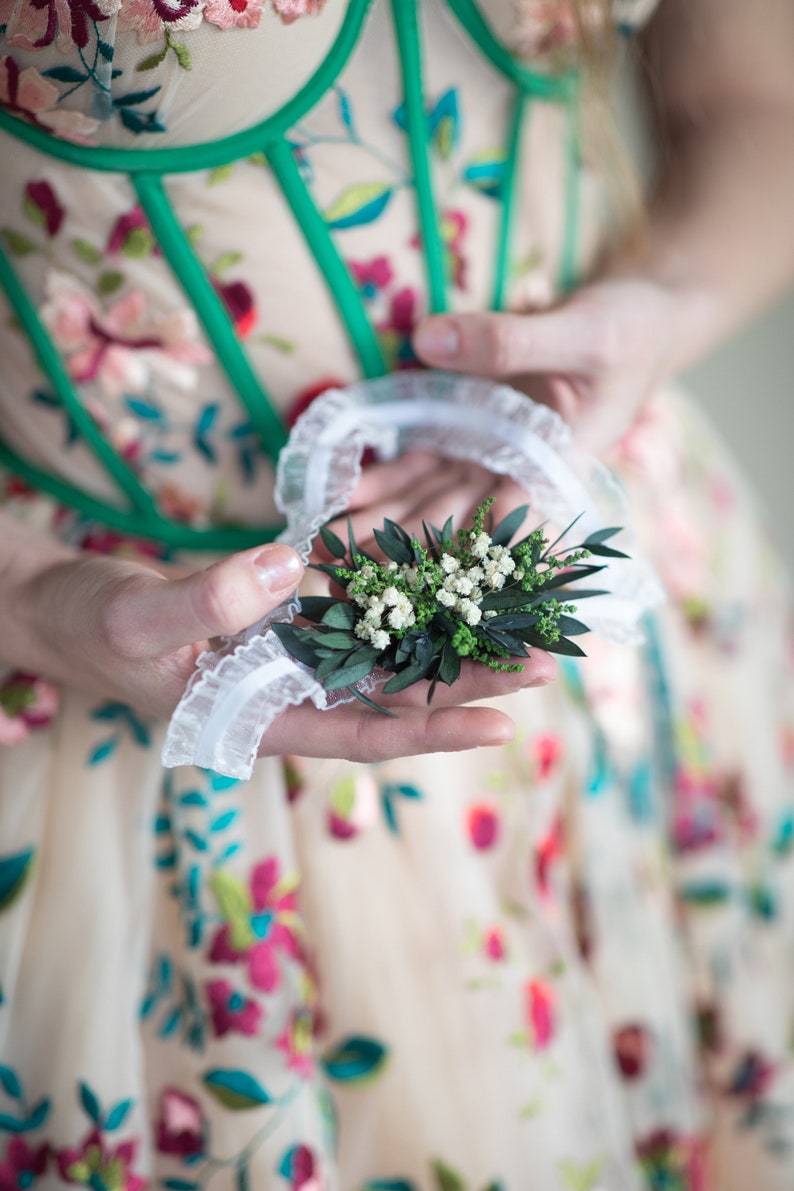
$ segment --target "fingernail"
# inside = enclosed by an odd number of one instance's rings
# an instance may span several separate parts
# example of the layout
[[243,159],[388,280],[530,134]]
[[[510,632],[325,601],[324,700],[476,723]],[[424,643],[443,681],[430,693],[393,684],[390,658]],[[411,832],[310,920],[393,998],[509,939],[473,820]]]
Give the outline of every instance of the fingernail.
[[299,556],[292,548],[282,544],[273,544],[263,548],[253,559],[254,565],[265,588],[270,592],[275,593],[295,588],[303,574],[304,568]]
[[452,358],[458,354],[460,347],[460,334],[454,323],[442,320],[432,320],[420,326],[414,336],[414,347],[419,355],[435,358]]

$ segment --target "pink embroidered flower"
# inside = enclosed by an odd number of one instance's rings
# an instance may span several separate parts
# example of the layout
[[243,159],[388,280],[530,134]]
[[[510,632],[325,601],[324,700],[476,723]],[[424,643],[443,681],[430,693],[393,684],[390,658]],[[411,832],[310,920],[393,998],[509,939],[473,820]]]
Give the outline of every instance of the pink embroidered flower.
[[514,5],[515,21],[511,36],[511,46],[519,56],[526,58],[536,58],[558,53],[576,42],[578,32],[574,4],[569,0],[517,0]]
[[223,29],[228,29],[233,27],[256,28],[260,23],[264,0],[206,0],[204,11],[205,19]]
[[94,1129],[87,1136],[79,1149],[65,1148],[56,1154],[60,1176],[68,1182],[108,1191],[142,1191],[146,1186],[146,1180],[132,1173],[131,1168],[134,1161],[138,1145],[137,1141],[124,1142],[114,1149],[106,1146],[98,1129]]
[[25,673],[15,673],[5,680],[0,687],[0,744],[11,745],[24,741],[32,730],[45,727],[51,723],[58,709],[59,695],[57,688],[43,679]]
[[162,514],[172,520],[191,525],[198,525],[207,522],[206,512],[203,505],[199,498],[191,494],[173,483],[165,483],[159,487],[156,494],[157,504]]
[[307,1007],[301,1007],[292,1012],[286,1028],[276,1041],[276,1047],[286,1054],[288,1068],[297,1072],[301,1078],[308,1079],[313,1076],[315,1067],[313,1051],[313,1041],[315,1020],[312,1010]]
[[147,44],[160,39],[166,30],[184,32],[194,30],[201,25],[203,17],[204,0],[122,0],[118,20],[118,27],[123,30],[134,30],[139,44]]
[[393,271],[387,257],[382,255],[363,262],[349,261],[348,268],[356,284],[364,297],[368,299],[375,297],[379,291],[386,288],[393,279]]
[[491,848],[497,843],[500,832],[500,821],[496,808],[490,804],[480,803],[470,806],[466,816],[467,831],[472,844],[478,850],[487,850]]
[[199,1103],[192,1097],[176,1089],[168,1088],[163,1091],[160,1106],[160,1114],[157,1124],[157,1150],[162,1153],[179,1155],[183,1157],[199,1155],[203,1153],[205,1124]]
[[529,1040],[536,1050],[545,1049],[552,1040],[556,1027],[556,998],[554,990],[546,981],[535,980],[528,983],[525,990],[525,1016]]
[[254,1001],[244,996],[227,981],[219,980],[206,983],[206,992],[210,1007],[214,1032],[218,1038],[233,1031],[251,1037],[257,1033],[263,1009]]
[[531,755],[534,762],[535,774],[536,779],[541,782],[548,780],[556,768],[562,755],[562,742],[560,737],[550,733],[545,733],[534,738],[530,747]]
[[325,5],[325,0],[273,0],[273,7],[280,16],[283,23],[289,24],[305,15],[317,15]]
[[20,4],[4,0],[0,12],[0,23],[7,23],[6,36],[7,44],[29,50],[34,50],[50,45],[55,41],[61,53],[68,53],[76,46],[84,49],[88,43],[90,26],[95,22],[105,21],[119,10],[120,0],[21,0]]
[[496,962],[502,961],[506,955],[506,948],[502,930],[498,927],[493,927],[486,930],[483,937],[483,951],[487,959]]
[[293,1147],[283,1156],[279,1166],[279,1173],[290,1180],[290,1191],[321,1191],[322,1183],[317,1170],[314,1154],[306,1144],[300,1144]]
[[251,984],[264,992],[271,992],[280,985],[282,956],[298,957],[299,951],[292,924],[296,916],[296,881],[279,881],[279,861],[275,856],[263,861],[254,868],[248,889],[235,877],[221,870],[214,879],[213,888],[226,921],[215,934],[209,952],[210,963],[246,963]]
[[547,896],[552,892],[550,882],[552,867],[564,852],[564,825],[559,813],[554,819],[548,831],[535,843],[535,875],[538,888],[542,895]]
[[195,365],[208,363],[212,358],[210,351],[198,341],[198,325],[194,312],[187,307],[159,317],[147,314],[144,294],[134,290],[103,311],[90,291],[75,278],[53,270],[46,280],[46,301],[40,313],[56,344],[65,355],[70,376],[79,384],[96,383],[108,397],[116,397],[126,392],[145,392],[150,383],[165,384],[188,390],[197,383]]
[[0,104],[13,115],[27,120],[36,126],[68,140],[85,144],[100,125],[98,121],[85,116],[80,112],[56,107],[59,97],[58,89],[33,68],[29,67],[21,71],[12,57],[4,56],[0,61]]
[[0,1191],[17,1191],[21,1188],[33,1187],[39,1175],[44,1175],[49,1155],[49,1147],[45,1144],[36,1148],[30,1147],[22,1137],[12,1136],[8,1142],[4,1159],[0,1163]]

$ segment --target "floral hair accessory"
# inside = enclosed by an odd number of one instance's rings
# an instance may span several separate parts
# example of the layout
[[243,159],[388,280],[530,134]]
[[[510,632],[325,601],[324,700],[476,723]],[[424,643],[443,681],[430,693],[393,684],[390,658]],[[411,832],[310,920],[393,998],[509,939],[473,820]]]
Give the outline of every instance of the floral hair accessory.
[[526,518],[528,505],[520,506],[489,531],[485,526],[494,498],[489,498],[475,511],[471,528],[455,531],[451,517],[442,529],[424,526],[426,546],[389,519],[373,534],[387,561],[381,563],[358,548],[350,530],[348,547],[327,526],[319,530],[325,547],[342,565],[312,564],[344,589],[346,598],[302,597],[300,614],[312,627],[277,622],[271,628],[290,655],[309,667],[327,692],[342,689],[379,711],[393,714],[355,686],[377,670],[390,674],[382,693],[392,695],[422,680],[429,680],[428,703],[438,682],[451,686],[460,675],[462,659],[469,658],[499,671],[522,670],[521,664],[505,661],[512,656],[529,656],[527,646],[579,657],[585,652],[569,638],[588,632],[587,626],[572,616],[577,605],[564,602],[567,596],[577,600],[605,594],[603,590],[575,588],[574,584],[603,570],[603,565],[586,564],[591,555],[628,557],[605,543],[620,531],[613,527],[596,532],[577,547],[554,552],[558,540],[550,543],[541,526],[510,546],[511,540]]
[[[617,525],[629,525],[624,496],[606,466],[576,447],[569,428],[551,409],[510,388],[479,378],[417,369],[327,390],[297,420],[279,459],[275,499],[287,522],[279,539],[293,546],[307,562],[316,534],[347,509],[360,476],[363,453],[372,449],[380,459],[394,459],[414,448],[476,463],[499,475],[507,475],[522,488],[535,515],[556,532],[566,526],[553,546],[564,560],[586,541],[592,553],[610,553],[610,565],[598,576],[601,593],[587,601],[587,627],[608,640],[627,644],[642,641],[641,618],[665,597],[654,573],[635,550],[628,528],[622,530],[628,555],[605,546]],[[367,671],[358,681],[348,672],[345,684],[328,689],[312,667],[294,658],[279,638],[304,606],[297,595],[214,652],[202,655],[170,725],[162,757],[166,766],[193,764],[238,778],[250,776],[264,731],[285,709],[309,699],[321,710],[373,693],[383,675],[373,667],[382,639],[355,638],[355,649],[369,648]],[[399,666],[428,663],[428,646],[418,637],[408,637],[414,626],[405,624]],[[440,560],[448,540],[459,553],[459,539],[444,527],[441,544],[429,530]],[[412,550],[411,539],[386,525],[386,538]],[[386,615],[408,620],[408,608],[399,598]],[[522,588],[518,614],[534,615]],[[355,627],[327,625],[330,631],[355,634]],[[395,580],[404,561],[412,569],[407,551],[396,565]],[[322,631],[322,648],[330,648],[330,632]],[[506,609],[480,608],[482,622],[487,610],[507,615]],[[352,544],[349,561],[355,571],[356,544]],[[467,605],[463,604],[462,626],[474,630],[466,621]],[[448,652],[444,671],[455,664]]]

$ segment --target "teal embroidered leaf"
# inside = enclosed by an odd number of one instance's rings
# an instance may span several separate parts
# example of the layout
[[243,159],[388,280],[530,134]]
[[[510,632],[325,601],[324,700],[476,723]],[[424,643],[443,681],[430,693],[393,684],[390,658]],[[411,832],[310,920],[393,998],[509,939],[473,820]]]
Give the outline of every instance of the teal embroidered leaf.
[[207,807],[209,804],[207,798],[198,791],[189,791],[182,795],[179,800],[180,805],[185,806],[194,806]]
[[175,1178],[170,1178],[163,1181],[162,1186],[170,1191],[198,1191],[200,1185],[193,1181]]
[[488,197],[496,199],[500,197],[504,181],[506,166],[506,156],[503,150],[497,149],[479,154],[469,160],[462,172],[462,179],[466,184]]
[[372,1038],[361,1036],[348,1036],[323,1057],[322,1064],[329,1078],[339,1082],[350,1083],[360,1083],[373,1077],[382,1069],[388,1053],[384,1045]]
[[0,1130],[14,1134],[25,1132],[26,1128],[26,1123],[4,1113],[0,1113]]
[[113,101],[114,106],[118,108],[124,108],[132,106],[136,106],[149,100],[161,90],[160,86],[148,89],[129,93],[124,96],[118,96]]
[[114,54],[114,47],[112,44],[105,42],[100,39],[97,39],[97,48],[101,56],[108,62],[112,61]]
[[336,87],[339,104],[339,115],[343,124],[350,132],[354,139],[356,135],[353,119],[352,108],[349,97],[341,87]]
[[13,854],[0,858],[0,911],[5,910],[18,898],[31,872],[35,850],[32,846],[19,853]]
[[460,134],[460,124],[457,88],[451,88],[440,97],[433,109],[428,119],[429,133],[441,159],[447,161],[459,144]]
[[217,817],[210,823],[210,829],[213,833],[222,831],[229,827],[238,817],[239,813],[238,809],[230,809]]
[[397,1179],[393,1180],[376,1180],[367,1182],[360,1191],[416,1191],[415,1184],[403,1179]]
[[794,848],[794,810],[788,809],[782,815],[774,831],[771,847],[774,854],[779,857],[786,857]]
[[109,758],[115,750],[119,742],[118,737],[112,737],[96,746],[89,756],[88,765],[95,765],[100,763]]
[[152,421],[163,421],[163,415],[162,410],[151,402],[139,398],[129,397],[125,397],[125,405],[130,412],[141,419]]
[[42,72],[45,77],[64,83],[83,83],[88,80],[89,75],[74,68],[69,66],[58,66],[46,70]]
[[29,1113],[24,1129],[25,1132],[32,1131],[41,1127],[48,1117],[51,1105],[50,1098],[42,1098]]
[[730,900],[733,895],[733,889],[729,883],[716,880],[693,881],[682,884],[678,889],[679,897],[686,903],[703,907],[710,907],[720,905]]
[[330,230],[340,230],[372,223],[383,213],[393,194],[393,187],[387,184],[377,183],[362,183],[346,188],[323,214]]
[[271,1098],[258,1081],[251,1075],[240,1070],[222,1069],[214,1069],[205,1073],[202,1078],[205,1086],[212,1095],[226,1107],[235,1110],[254,1108],[270,1103]]
[[79,1085],[80,1102],[85,1112],[93,1122],[101,1127],[102,1118],[101,1109],[97,1098],[87,1083],[81,1081]]
[[0,1065],[0,1084],[7,1095],[14,1099],[22,1099],[23,1095],[23,1091],[21,1083],[17,1075],[10,1067],[4,1065]]
[[111,1132],[121,1127],[129,1112],[132,1107],[133,1102],[130,1098],[117,1103],[108,1114],[105,1123],[105,1130]]

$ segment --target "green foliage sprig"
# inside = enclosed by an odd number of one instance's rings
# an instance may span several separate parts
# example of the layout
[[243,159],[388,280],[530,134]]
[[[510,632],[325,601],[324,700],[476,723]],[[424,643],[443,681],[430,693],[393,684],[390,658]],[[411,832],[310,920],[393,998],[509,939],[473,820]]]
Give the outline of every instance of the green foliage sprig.
[[373,535],[387,562],[379,562],[357,547],[350,524],[347,546],[326,526],[320,532],[324,545],[339,564],[312,564],[345,590],[345,597],[306,597],[301,600],[301,616],[312,624],[308,627],[279,623],[271,626],[289,653],[315,671],[315,678],[329,691],[344,688],[372,708],[393,715],[354,686],[376,668],[391,673],[382,693],[394,694],[421,680],[429,680],[428,703],[439,681],[450,686],[459,678],[462,659],[469,658],[499,671],[522,670],[521,664],[507,661],[511,656],[528,657],[530,647],[578,657],[585,652],[571,639],[588,631],[587,626],[573,616],[575,603],[604,591],[574,586],[605,568],[587,561],[591,556],[628,557],[607,544],[620,527],[599,530],[575,548],[554,551],[571,526],[549,544],[541,526],[510,546],[527,515],[528,505],[516,509],[491,530],[486,528],[494,498],[489,498],[475,511],[470,528],[454,531],[451,517],[441,529],[423,524],[426,545],[389,519]]

